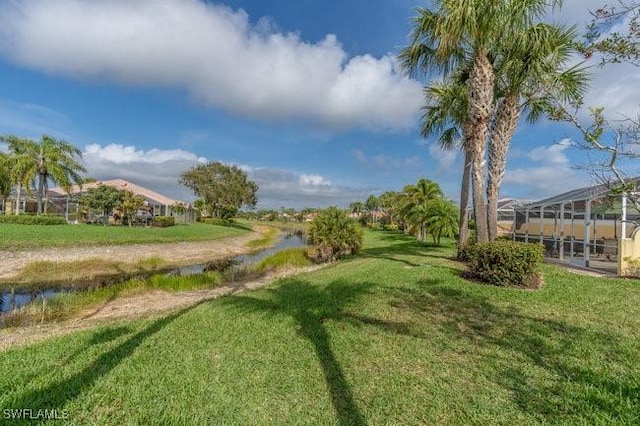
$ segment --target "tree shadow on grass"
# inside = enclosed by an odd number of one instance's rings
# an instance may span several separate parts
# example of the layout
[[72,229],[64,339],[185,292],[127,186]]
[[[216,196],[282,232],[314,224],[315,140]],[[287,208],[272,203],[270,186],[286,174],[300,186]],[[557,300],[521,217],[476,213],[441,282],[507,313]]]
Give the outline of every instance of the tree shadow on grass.
[[409,235],[398,233],[386,233],[376,237],[383,241],[392,243],[381,247],[369,247],[360,251],[361,256],[392,261],[399,262],[411,267],[423,266],[421,264],[402,258],[402,256],[412,256],[427,257],[442,260],[448,260],[447,256],[441,253],[447,246],[439,246],[426,242],[420,241],[414,237]]
[[[636,368],[638,344],[629,345],[628,338],[615,333],[575,325],[566,322],[523,313],[517,308],[504,308],[491,303],[487,297],[449,287],[437,280],[424,280],[420,289],[391,289],[397,294],[392,306],[420,315],[454,340],[463,340],[477,346],[483,362],[492,366],[489,379],[506,389],[520,409],[544,421],[561,422],[573,419],[581,422],[636,424],[640,421],[640,374]],[[397,329],[405,334],[407,330]]]
[[[69,377],[62,379],[42,388],[31,388],[7,402],[7,406],[13,408],[52,409],[61,409],[68,403],[92,388],[95,383],[131,356],[140,345],[147,339],[160,331],[172,322],[204,302],[203,301],[155,321],[143,329],[134,334],[114,348],[103,353],[85,368]],[[97,345],[111,341],[130,332],[126,327],[104,329],[92,337],[87,345],[73,353],[70,357],[66,357],[67,361],[93,345]]]
[[323,288],[295,278],[282,280],[280,285],[267,290],[271,298],[257,298],[250,294],[236,295],[226,298],[222,301],[245,312],[262,311],[275,314],[286,314],[296,321],[300,335],[312,344],[323,373],[339,423],[343,425],[365,425],[366,421],[355,402],[351,388],[331,347],[331,339],[324,323],[330,320],[341,320],[343,307],[353,303],[361,296],[368,293],[371,284],[365,283],[357,284],[337,279]]

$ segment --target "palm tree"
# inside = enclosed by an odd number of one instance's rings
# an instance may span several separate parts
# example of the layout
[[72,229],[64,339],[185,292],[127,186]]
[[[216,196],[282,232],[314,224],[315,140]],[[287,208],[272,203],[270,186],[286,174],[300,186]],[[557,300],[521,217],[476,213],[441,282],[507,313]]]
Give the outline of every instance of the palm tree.
[[351,213],[356,215],[358,219],[360,218],[362,213],[364,209],[364,205],[362,202],[359,201],[350,203],[349,208],[351,212]]
[[[500,186],[506,169],[507,153],[522,111],[528,111],[528,120],[531,124],[540,117],[545,109],[546,99],[538,93],[550,93],[566,102],[574,102],[580,99],[585,89],[588,80],[582,68],[575,67],[562,71],[574,51],[575,30],[541,23],[529,28],[519,37],[504,46],[496,66],[498,77],[497,83],[498,101],[494,120],[492,124],[489,151],[488,184],[487,189],[489,238],[493,241],[497,236],[497,204]],[[540,90],[543,86],[548,90]]]
[[377,214],[380,207],[380,203],[378,198],[374,195],[369,195],[364,204],[364,206],[367,211],[371,216],[373,224],[374,223],[376,223],[377,218]]
[[411,44],[400,53],[401,64],[412,74],[438,72],[442,71],[446,74],[462,64],[471,64],[468,82],[468,93],[469,105],[467,117],[469,121],[465,136],[472,154],[472,173],[473,201],[478,241],[483,242],[488,240],[488,231],[485,198],[485,162],[486,138],[493,109],[494,76],[493,55],[500,40],[512,38],[530,25],[533,19],[542,16],[548,6],[561,4],[561,0],[434,0],[435,9],[418,9],[418,16],[415,18]]
[[38,182],[37,193],[37,213],[42,214],[43,200],[49,181],[56,183],[68,192],[73,184],[82,184],[82,178],[79,173],[85,171],[84,167],[78,162],[82,152],[70,143],[56,139],[44,134],[39,142],[28,139],[11,136],[3,136],[2,140],[8,144],[10,150],[16,157],[16,178],[18,186],[18,203],[19,205],[20,189],[25,182],[37,177]]
[[451,200],[440,198],[433,201],[429,206],[429,216],[425,224],[426,226],[426,231],[432,235],[435,244],[439,246],[441,241],[441,237],[454,238],[459,228],[458,218],[459,212],[457,206]]
[[431,200],[436,199],[442,196],[442,192],[438,183],[422,178],[414,185],[406,185],[403,190],[404,196],[404,200],[402,209],[404,214],[408,214],[413,208],[428,202]]
[[462,254],[460,251],[468,242],[469,195],[472,152],[465,136],[470,134],[470,130],[464,131],[465,126],[471,126],[468,117],[468,96],[466,82],[468,75],[463,68],[444,82],[434,83],[425,89],[425,104],[421,122],[421,136],[425,139],[432,135],[438,135],[440,146],[445,149],[454,149],[459,146],[464,153],[464,159],[460,193],[460,204],[458,255]]
[[7,144],[11,156],[10,179],[12,183],[16,185],[16,198],[14,211],[16,215],[20,215],[20,207],[23,187],[30,192],[31,184],[36,175],[36,170],[32,155],[29,153],[33,149],[32,145],[36,143],[28,139],[11,136],[0,136],[0,140]]

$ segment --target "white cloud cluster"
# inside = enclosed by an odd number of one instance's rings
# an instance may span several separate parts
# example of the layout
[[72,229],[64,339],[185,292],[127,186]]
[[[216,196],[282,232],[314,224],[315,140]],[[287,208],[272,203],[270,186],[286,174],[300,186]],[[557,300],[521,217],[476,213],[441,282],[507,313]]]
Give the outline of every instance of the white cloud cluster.
[[402,158],[383,154],[367,155],[363,150],[355,149],[350,152],[353,158],[360,164],[369,165],[382,169],[392,169],[415,168],[421,165],[421,159],[416,156]]
[[83,155],[85,161],[91,161],[95,159],[116,164],[143,163],[148,163],[157,164],[169,161],[205,162],[206,158],[198,157],[194,154],[190,152],[178,149],[168,150],[152,149],[148,151],[139,150],[132,146],[126,146],[119,144],[112,143],[103,147],[98,144],[91,144],[86,146]]
[[366,55],[349,58],[335,36],[330,34],[317,43],[304,42],[298,34],[277,32],[264,19],[252,26],[246,12],[197,0],[104,0],[88,1],[76,0],[36,1],[16,0],[0,4],[0,54],[23,66],[73,78],[104,79],[126,84],[182,87],[196,100],[206,105],[227,110],[240,115],[263,119],[308,119],[331,126],[361,126],[380,129],[404,129],[414,125],[422,100],[420,84],[399,72],[395,58],[389,55],[377,58]]
[[[152,149],[145,151],[132,146],[125,146],[121,144],[112,144],[106,145],[92,144],[86,146],[83,152],[83,162],[89,175],[100,180],[122,178],[176,199],[187,200],[193,199],[193,195],[178,183],[180,174],[197,164],[208,160],[188,151]],[[363,197],[364,192],[357,189],[337,186],[325,177],[317,174],[298,174],[292,171],[275,168],[239,165],[259,186],[259,206],[278,208],[282,206],[294,207],[338,205],[345,205],[349,202]]]
[[319,175],[313,174],[304,174],[300,176],[299,181],[300,185],[305,186],[330,186],[332,182]]
[[591,184],[584,177],[572,168],[568,158],[564,152],[570,147],[569,140],[564,140],[556,144],[536,147],[526,157],[533,162],[532,167],[514,168],[508,168],[505,174],[503,183],[507,192],[515,186],[521,187],[520,192],[524,191],[524,198],[540,199]]

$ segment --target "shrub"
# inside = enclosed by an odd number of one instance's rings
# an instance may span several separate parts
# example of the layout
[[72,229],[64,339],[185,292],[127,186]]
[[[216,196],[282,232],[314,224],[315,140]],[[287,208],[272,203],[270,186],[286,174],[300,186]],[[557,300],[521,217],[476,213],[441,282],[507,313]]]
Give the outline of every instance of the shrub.
[[318,262],[334,260],[338,259],[346,255],[355,254],[360,250],[363,240],[363,233],[359,224],[353,219],[349,218],[347,212],[336,207],[330,207],[318,213],[311,225],[308,234],[308,242],[313,246],[309,254],[312,259]]
[[64,217],[58,216],[43,216],[21,215],[0,215],[0,223],[9,224],[34,225],[63,225],[68,224]]
[[391,223],[383,225],[383,230],[388,231],[397,231],[399,230],[399,226],[397,224],[393,223]]
[[153,226],[156,227],[167,227],[174,226],[175,224],[175,217],[161,216],[157,216],[153,218]]
[[469,253],[470,272],[476,277],[488,283],[501,286],[538,287],[540,280],[540,267],[543,257],[543,247],[537,244],[508,241],[493,241],[472,246]]
[[372,222],[367,225],[367,227],[370,229],[374,231],[379,231],[383,228],[382,227],[379,223],[374,223]]

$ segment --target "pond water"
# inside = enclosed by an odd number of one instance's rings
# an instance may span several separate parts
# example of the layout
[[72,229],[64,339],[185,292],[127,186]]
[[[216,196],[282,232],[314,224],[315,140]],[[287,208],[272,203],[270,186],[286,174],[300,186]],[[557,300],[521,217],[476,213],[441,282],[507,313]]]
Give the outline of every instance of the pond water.
[[[38,300],[49,299],[57,294],[78,291],[82,291],[88,288],[95,288],[95,285],[85,287],[80,284],[79,288],[62,288],[58,287],[33,290],[18,289],[12,290],[4,290],[0,291],[0,313],[4,314]],[[258,251],[254,253],[240,255],[230,259],[228,264],[236,268],[240,268],[254,264],[280,251],[288,248],[305,247],[306,243],[305,239],[301,236],[296,234],[289,234],[279,241],[272,247]],[[159,271],[153,275],[161,274],[179,276],[193,275],[202,273],[211,268],[213,263],[219,266],[220,262],[207,262],[179,267],[168,270]],[[117,282],[112,277],[109,282]]]

